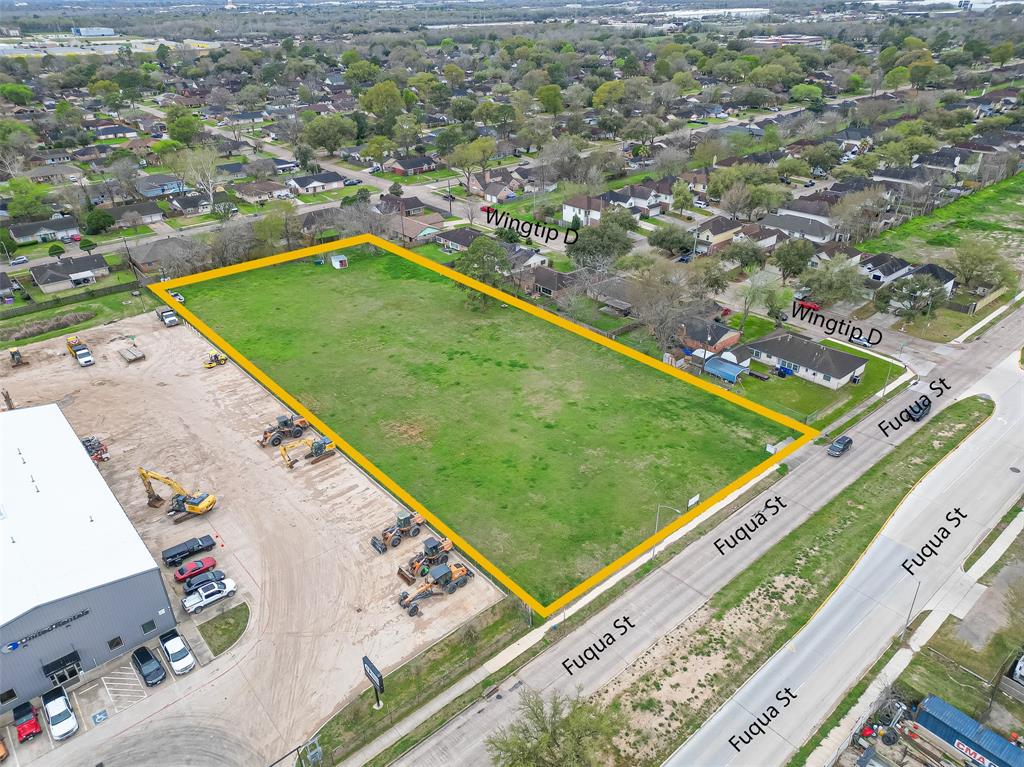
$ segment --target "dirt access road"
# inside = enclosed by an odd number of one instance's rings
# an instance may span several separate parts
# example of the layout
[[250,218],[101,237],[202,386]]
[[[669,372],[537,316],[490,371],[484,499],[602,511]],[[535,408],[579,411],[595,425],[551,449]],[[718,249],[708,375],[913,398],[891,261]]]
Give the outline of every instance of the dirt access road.
[[[256,447],[255,438],[283,409],[269,394],[232,364],[205,371],[199,360],[210,347],[189,327],[164,328],[152,313],[82,332],[97,359],[94,367],[80,368],[70,359],[60,338],[24,347],[30,366],[0,370],[0,386],[9,390],[17,407],[57,402],[80,435],[96,434],[108,444],[112,460],[101,465],[101,472],[154,555],[167,546],[199,534],[218,536],[217,564],[239,583],[239,593],[223,607],[247,600],[251,608],[250,626],[232,649],[186,676],[151,690],[149,697],[44,755],[33,764],[126,767],[194,764],[247,767],[273,762],[312,734],[344,701],[366,686],[360,658],[367,653],[385,673],[428,646],[501,596],[484,577],[412,620],[395,605],[395,597],[404,586],[395,575],[397,564],[418,548],[405,543],[397,552],[379,556],[369,547],[368,538],[393,520],[399,504],[341,456],[287,471],[275,450]],[[135,469],[140,466],[168,474],[190,488],[215,493],[220,501],[210,514],[173,525],[162,509],[150,509]],[[127,366],[116,351],[132,344],[131,335],[147,359]],[[163,569],[178,620],[185,618],[178,602],[181,593]],[[202,614],[204,620],[219,611],[212,608]]]

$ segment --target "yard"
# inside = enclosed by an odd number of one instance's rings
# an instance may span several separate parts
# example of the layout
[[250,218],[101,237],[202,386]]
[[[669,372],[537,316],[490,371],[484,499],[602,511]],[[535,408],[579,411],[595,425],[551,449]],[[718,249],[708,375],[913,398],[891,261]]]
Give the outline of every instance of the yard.
[[[16,341],[19,346],[60,336],[79,332],[98,325],[136,315],[155,307],[159,301],[145,290],[140,296],[133,296],[128,292],[116,293],[27,314],[12,318],[0,319],[0,340],[9,341],[11,333],[20,330],[29,330],[34,335]],[[60,326],[47,329],[40,324],[72,315],[83,316],[81,320],[72,324],[53,323]]]
[[456,178],[460,174],[448,168],[440,168],[435,170],[408,176],[404,176],[388,171],[377,171],[372,174],[381,179],[396,182],[403,186],[410,186],[452,178]]
[[354,186],[354,185],[325,191],[307,194],[302,194],[298,195],[298,199],[304,203],[319,203],[337,201],[355,195],[364,186]]
[[[790,429],[523,312],[490,301],[482,310],[469,304],[466,291],[426,269],[371,248],[353,249],[348,269],[331,270],[304,262],[292,262],[182,287],[191,308],[220,335],[323,420],[541,603],[549,603],[649,537],[658,503],[680,505],[699,492],[703,499],[769,458],[764,446],[794,434]],[[336,320],[302,330],[301,308],[266,314],[260,323],[251,323],[252,313],[267,294],[294,294]]]
[[109,231],[101,234],[91,235],[86,236],[95,242],[100,244],[112,241],[119,240],[123,237],[127,239],[153,233],[153,230],[147,225],[141,225],[133,227],[127,227],[123,229],[115,231]]
[[447,251],[437,244],[433,242],[411,248],[414,252],[418,253],[432,260],[443,264],[448,263],[458,258],[460,254]]
[[974,315],[965,314],[945,308],[936,309],[931,316],[916,316],[909,322],[901,320],[893,328],[922,339],[940,343],[945,343],[957,337],[999,308],[1006,305],[1013,297],[1011,292],[1007,292],[981,309]]

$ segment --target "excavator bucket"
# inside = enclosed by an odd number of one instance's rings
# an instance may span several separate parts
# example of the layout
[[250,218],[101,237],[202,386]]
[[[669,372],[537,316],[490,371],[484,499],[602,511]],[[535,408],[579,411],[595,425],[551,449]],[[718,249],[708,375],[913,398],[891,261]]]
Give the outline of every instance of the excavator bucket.
[[165,501],[165,499],[159,495],[154,493],[148,500],[148,506],[152,508],[157,508],[161,506]]
[[381,538],[375,536],[371,538],[371,544],[372,548],[380,554],[383,554],[387,552],[387,546]]

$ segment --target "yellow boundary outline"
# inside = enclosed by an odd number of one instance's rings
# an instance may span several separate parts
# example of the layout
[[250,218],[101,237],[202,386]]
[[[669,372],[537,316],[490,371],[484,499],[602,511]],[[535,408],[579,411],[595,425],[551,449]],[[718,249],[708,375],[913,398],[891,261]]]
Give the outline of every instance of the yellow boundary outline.
[[[304,417],[321,433],[331,439],[350,458],[404,504],[426,518],[436,530],[451,539],[457,546],[542,617],[547,617],[568,604],[697,517],[736,490],[816,437],[820,432],[802,423],[719,387],[491,286],[484,284],[411,251],[370,234],[364,234],[191,275],[147,286],[152,292],[183,316],[204,336],[296,413]],[[575,334],[785,426],[802,435],[774,455],[751,469],[576,586],[548,605],[539,602],[397,483],[225,340],[192,312],[169,295],[169,291],[188,285],[363,244],[373,245]]]

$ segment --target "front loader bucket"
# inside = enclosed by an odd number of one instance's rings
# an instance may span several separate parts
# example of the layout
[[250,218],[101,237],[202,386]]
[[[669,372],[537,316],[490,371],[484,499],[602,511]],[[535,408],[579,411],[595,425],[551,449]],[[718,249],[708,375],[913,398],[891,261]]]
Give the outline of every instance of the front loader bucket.
[[415,574],[403,567],[399,565],[397,572],[399,578],[403,580],[406,584],[411,586],[416,580]]
[[383,540],[375,536],[371,538],[371,545],[374,550],[379,554],[383,554],[387,552],[387,547]]

